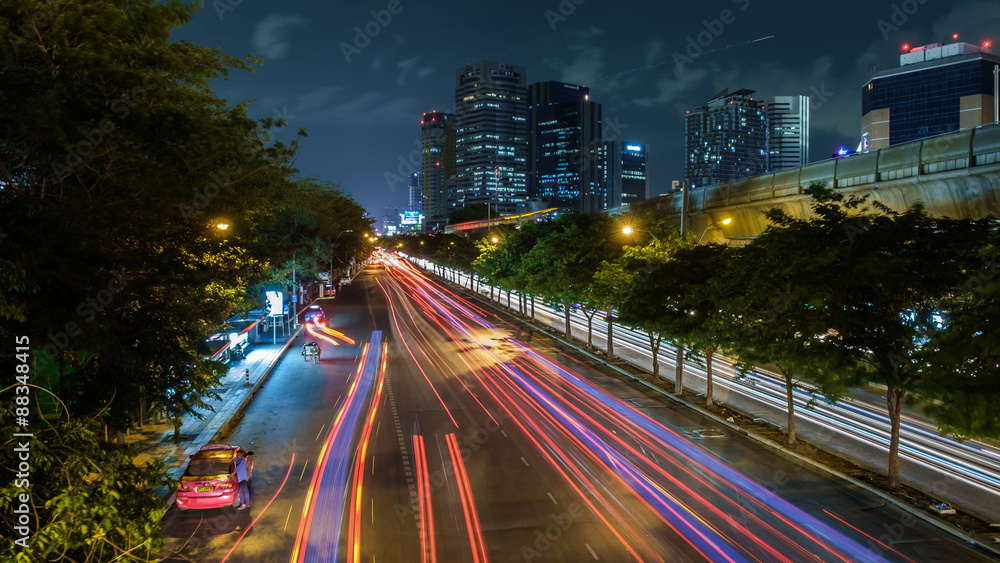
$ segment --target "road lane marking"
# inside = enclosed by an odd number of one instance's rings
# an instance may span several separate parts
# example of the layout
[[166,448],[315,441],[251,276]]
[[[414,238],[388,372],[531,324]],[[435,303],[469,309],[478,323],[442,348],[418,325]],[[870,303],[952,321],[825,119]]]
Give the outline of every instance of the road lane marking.
[[522,456],[521,459],[525,466],[529,466],[529,464],[526,459]]
[[585,545],[595,560],[598,560],[599,558],[598,556],[588,543],[583,544]]
[[288,514],[286,517],[285,523],[283,529],[283,533],[287,530],[287,526],[290,518],[290,516],[294,507],[294,502],[289,508]]
[[504,437],[508,437],[508,436],[503,429],[502,431],[501,429],[501,432]]
[[318,440],[320,437],[325,427],[325,422],[321,427],[317,435],[315,440]]
[[548,492],[547,494],[554,504],[558,505],[558,503],[554,497],[551,493],[552,492]]
[[307,458],[305,463],[303,467],[302,473],[300,475],[299,481],[301,482],[302,479],[304,475],[304,473],[309,462],[309,458]]

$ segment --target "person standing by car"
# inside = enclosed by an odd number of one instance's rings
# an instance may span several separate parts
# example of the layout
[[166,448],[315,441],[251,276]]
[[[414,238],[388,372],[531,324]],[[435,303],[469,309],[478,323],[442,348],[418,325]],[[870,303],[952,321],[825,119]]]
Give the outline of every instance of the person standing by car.
[[238,510],[249,508],[250,497],[248,485],[248,474],[245,453],[242,449],[238,449],[234,461],[234,466],[238,482],[238,498],[240,503]]

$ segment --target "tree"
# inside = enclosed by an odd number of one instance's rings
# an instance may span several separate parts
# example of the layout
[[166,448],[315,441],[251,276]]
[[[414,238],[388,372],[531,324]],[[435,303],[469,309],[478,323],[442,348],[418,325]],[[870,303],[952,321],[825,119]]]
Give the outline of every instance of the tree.
[[[31,459],[30,492],[31,536],[26,548],[15,544],[15,534],[5,534],[0,542],[0,559],[13,562],[61,560],[94,563],[109,561],[148,561],[160,550],[162,542],[158,533],[163,501],[152,491],[159,486],[175,486],[164,474],[162,462],[154,461],[139,465],[133,463],[134,451],[114,445],[101,439],[103,418],[68,418],[64,415],[45,427],[33,430],[34,435],[29,441]],[[11,436],[20,431],[14,425],[13,401],[3,400],[0,404],[1,423],[6,441],[0,449],[0,464],[11,469],[18,464],[16,449],[25,439]],[[17,486],[17,480],[11,479],[0,486],[0,507],[4,514],[12,515],[26,489]],[[9,388],[0,392],[8,397],[14,392]]]
[[706,244],[677,250],[655,275],[664,279],[658,284],[665,293],[662,298],[671,302],[677,310],[686,313],[685,322],[678,322],[678,328],[687,334],[678,335],[677,339],[692,343],[692,350],[701,350],[704,354],[706,377],[706,406],[713,406],[713,354],[730,341],[721,327],[726,327],[729,310],[719,305],[735,288],[727,282],[729,278],[722,259],[726,246],[714,244]]
[[821,186],[811,186],[807,192],[817,201],[812,208],[817,217],[809,220],[790,217],[778,210],[771,210],[768,218],[776,225],[773,236],[784,238],[793,251],[785,258],[786,271],[791,273],[793,294],[808,296],[821,313],[827,328],[823,339],[857,360],[856,376],[887,386],[887,410],[890,421],[888,472],[889,487],[895,489],[900,484],[898,459],[900,412],[907,395],[919,396],[932,382],[919,360],[919,354],[935,331],[942,300],[981,264],[977,253],[988,244],[992,220],[959,220],[930,217],[920,204],[896,213],[875,202],[866,208],[866,199],[842,194]]
[[449,221],[450,224],[456,224],[466,222],[481,220],[485,220],[491,217],[498,218],[499,216],[494,206],[489,204],[483,204],[479,205],[469,205],[455,209]]
[[572,306],[582,302],[602,261],[614,253],[614,244],[610,236],[611,221],[607,216],[572,213],[559,217],[552,230],[536,242],[522,260],[520,270],[527,289],[533,293],[540,293],[561,301],[564,307],[565,319],[565,333],[568,339],[572,336],[570,318]]
[[783,378],[785,387],[787,444],[791,449],[797,445],[794,392],[802,379],[808,381],[812,389],[819,390],[833,401],[846,394],[849,374],[854,361],[828,338],[829,327],[824,317],[822,296],[805,293],[809,288],[798,283],[795,277],[797,263],[812,252],[814,241],[802,238],[804,233],[769,228],[749,246],[729,248],[723,257],[723,274],[713,279],[712,286],[717,288],[721,297],[719,308],[728,312],[721,320],[718,330],[731,350],[739,359],[738,368],[744,376],[757,365],[773,365]]
[[650,342],[654,380],[660,379],[658,353],[663,338],[673,339],[677,345],[675,385],[677,394],[683,393],[683,368],[685,339],[690,329],[683,324],[688,322],[687,314],[678,309],[678,303],[663,297],[664,284],[672,283],[661,271],[674,253],[692,242],[673,229],[659,236],[655,235],[645,246],[627,246],[621,261],[621,270],[631,275],[619,312],[620,322],[635,327],[639,327],[646,332]]
[[982,254],[982,261],[977,268],[968,271],[966,280],[954,288],[943,303],[941,314],[944,326],[935,331],[930,340],[918,353],[918,363],[924,366],[926,385],[924,392],[926,401],[925,412],[937,421],[942,431],[951,433],[960,441],[967,437],[982,438],[1000,438],[1000,345],[994,335],[1000,314],[1000,280],[997,276],[997,256],[1000,249],[994,244]]

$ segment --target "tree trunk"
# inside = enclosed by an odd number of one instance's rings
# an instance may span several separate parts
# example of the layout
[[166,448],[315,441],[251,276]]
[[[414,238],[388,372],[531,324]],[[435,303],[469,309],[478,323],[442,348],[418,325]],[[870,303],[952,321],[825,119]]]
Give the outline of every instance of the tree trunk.
[[652,358],[653,378],[654,381],[659,381],[659,369],[658,352],[661,339],[658,337],[654,338],[654,333],[648,331],[647,333],[650,343],[651,354]]
[[510,289],[506,290],[507,298],[507,308],[508,312],[512,312],[511,306],[511,302]]
[[705,351],[706,355],[706,406],[711,407],[713,404],[713,378],[712,363],[715,346],[707,346]]
[[594,314],[597,313],[592,311],[590,314],[587,314],[588,326],[588,348],[593,348],[592,339],[592,325]]
[[613,335],[613,320],[612,311],[610,307],[607,312],[607,350],[608,358],[613,360],[614,356]]
[[535,309],[534,311],[535,300],[534,295],[531,295],[530,299],[531,305],[531,314],[532,320],[535,320]]
[[565,335],[567,339],[571,339],[571,332],[570,311],[571,305],[567,301],[563,300],[563,302],[565,313]]
[[899,447],[901,411],[903,404],[906,390],[894,385],[888,388],[887,393],[887,400],[888,412],[890,419],[890,442],[888,464],[888,483],[890,490],[895,491],[899,488],[900,483],[899,474],[899,464],[898,451]]
[[684,353],[684,347],[682,342],[678,341],[677,344],[676,360],[675,383],[675,394],[679,396],[683,395],[683,379]]
[[797,444],[795,421],[794,398],[794,384],[792,376],[788,373],[779,365],[778,368],[785,380],[786,394],[787,430],[789,448],[795,448]]

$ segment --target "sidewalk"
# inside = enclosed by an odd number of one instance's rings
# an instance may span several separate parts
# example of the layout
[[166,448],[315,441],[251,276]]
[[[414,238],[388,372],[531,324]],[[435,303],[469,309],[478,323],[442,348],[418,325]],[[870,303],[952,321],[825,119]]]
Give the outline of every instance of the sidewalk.
[[[126,443],[134,447],[138,452],[134,460],[136,464],[157,460],[164,462],[169,477],[177,479],[181,476],[186,460],[203,445],[211,443],[217,434],[229,431],[252,397],[303,327],[300,323],[298,330],[293,329],[286,336],[277,335],[276,340],[271,333],[261,333],[259,342],[251,344],[245,359],[230,363],[227,373],[213,390],[221,399],[206,401],[215,411],[198,410],[204,417],[200,419],[191,414],[183,416],[179,442],[174,440],[174,425],[166,418],[161,422],[151,422],[139,428],[131,430],[126,438]],[[162,486],[156,493],[167,501],[168,507],[173,501],[174,491]],[[250,374],[247,386],[247,369]]]

